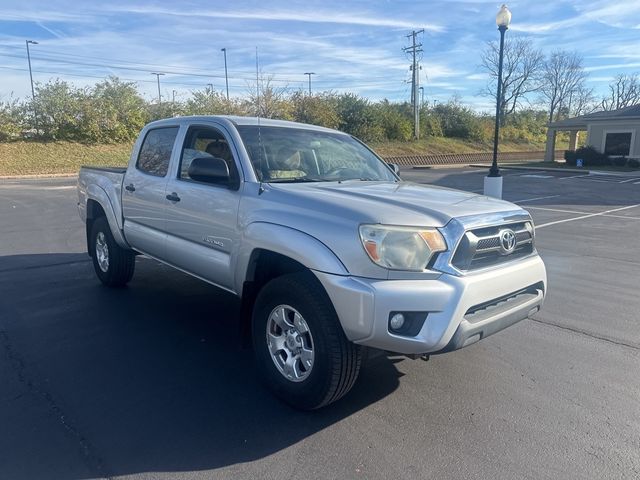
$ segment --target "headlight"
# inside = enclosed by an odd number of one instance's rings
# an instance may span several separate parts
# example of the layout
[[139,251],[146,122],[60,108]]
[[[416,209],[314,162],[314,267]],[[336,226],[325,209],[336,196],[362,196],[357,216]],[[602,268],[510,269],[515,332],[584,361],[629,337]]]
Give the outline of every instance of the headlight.
[[446,250],[446,242],[438,230],[434,228],[403,227],[376,225],[361,225],[359,230],[362,243],[365,250],[372,261],[381,266],[389,269],[419,271],[424,270],[434,254]]

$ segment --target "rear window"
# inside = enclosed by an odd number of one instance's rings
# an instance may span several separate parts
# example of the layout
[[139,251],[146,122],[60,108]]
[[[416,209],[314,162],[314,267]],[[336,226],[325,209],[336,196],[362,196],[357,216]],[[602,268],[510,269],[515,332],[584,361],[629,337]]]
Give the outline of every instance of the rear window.
[[167,127],[154,129],[149,131],[146,136],[141,147],[137,161],[136,168],[141,171],[148,174],[162,177],[167,174],[173,147],[179,128],[180,127]]

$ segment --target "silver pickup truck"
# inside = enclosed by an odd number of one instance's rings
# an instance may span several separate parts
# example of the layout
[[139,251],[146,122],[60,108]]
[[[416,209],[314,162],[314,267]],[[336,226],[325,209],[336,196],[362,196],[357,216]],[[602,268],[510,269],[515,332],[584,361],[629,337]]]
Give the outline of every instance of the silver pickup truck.
[[87,247],[100,281],[109,286],[123,286],[133,277],[136,255],[143,254],[231,292],[243,300],[239,321],[255,352],[257,367],[266,383],[278,397],[299,409],[316,409],[345,396],[358,377],[364,347],[423,357],[463,348],[538,312],[546,292],[546,269],[536,251],[533,221],[527,212],[514,204],[467,192],[403,182],[392,165],[388,165],[362,143],[348,134],[324,128],[282,121],[226,116],[170,118],[148,124],[134,146],[127,169],[82,167],[78,180],[79,213],[86,226]]

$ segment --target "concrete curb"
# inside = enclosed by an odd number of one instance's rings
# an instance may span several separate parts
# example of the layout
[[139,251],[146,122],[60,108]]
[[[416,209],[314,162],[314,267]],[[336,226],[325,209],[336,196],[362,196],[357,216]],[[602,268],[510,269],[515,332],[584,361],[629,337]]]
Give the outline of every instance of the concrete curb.
[[[573,168],[561,168],[553,167],[549,168],[529,166],[520,166],[513,164],[508,165],[500,165],[500,169],[517,169],[521,170],[544,171],[553,172],[555,171],[573,173],[581,173],[587,175],[607,175],[631,177],[640,177],[640,172],[617,172],[592,170]],[[469,164],[468,167],[485,168],[489,169],[492,165]]]
[[16,175],[0,176],[0,180],[23,179],[21,180],[35,179],[58,178],[73,178],[79,175],[76,173],[67,173],[65,174],[42,174],[20,175]]

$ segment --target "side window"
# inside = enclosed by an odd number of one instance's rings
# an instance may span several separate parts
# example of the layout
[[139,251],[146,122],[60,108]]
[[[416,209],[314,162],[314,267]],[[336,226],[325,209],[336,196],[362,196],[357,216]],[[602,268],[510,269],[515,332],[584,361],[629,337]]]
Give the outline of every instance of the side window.
[[227,141],[222,133],[216,129],[209,127],[192,127],[188,130],[181,153],[180,166],[178,173],[178,178],[182,180],[191,181],[195,181],[189,175],[189,168],[193,160],[197,158],[211,158],[215,157],[223,159],[227,164],[230,175],[230,181],[222,185],[232,187],[237,186],[239,180],[239,176],[231,149]]
[[141,147],[136,164],[136,168],[145,173],[156,176],[164,177],[167,173],[169,166],[172,150],[179,128],[177,127],[167,127],[154,129],[149,131],[146,136]]

